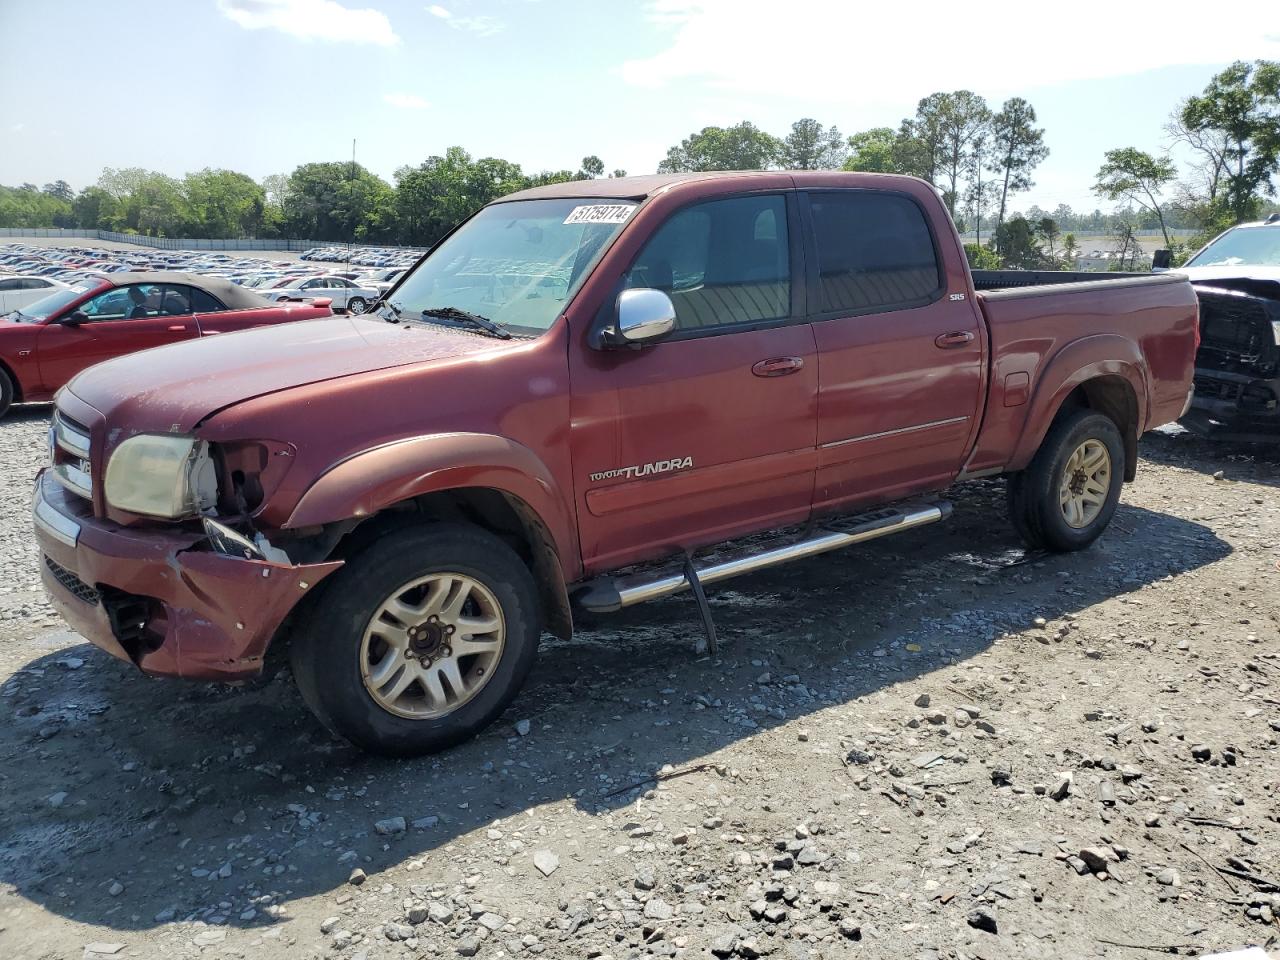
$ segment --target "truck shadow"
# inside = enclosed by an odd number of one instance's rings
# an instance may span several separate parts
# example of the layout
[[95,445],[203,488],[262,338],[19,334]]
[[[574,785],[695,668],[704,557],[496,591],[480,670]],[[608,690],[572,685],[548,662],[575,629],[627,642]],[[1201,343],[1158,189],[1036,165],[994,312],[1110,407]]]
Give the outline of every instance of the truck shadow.
[[[979,481],[959,490],[952,522],[743,578],[711,593],[722,645],[718,658],[692,654],[701,627],[692,601],[677,596],[587,624],[573,643],[548,641],[529,685],[506,716],[472,742],[440,756],[399,762],[366,757],[328,737],[306,711],[286,676],[245,691],[148,679],[85,644],[61,647],[21,668],[0,690],[10,711],[0,741],[7,768],[0,822],[0,881],[26,899],[71,920],[118,931],[152,929],[177,916],[243,928],[272,925],[267,906],[340,893],[355,865],[370,873],[407,865],[397,880],[460,884],[465,858],[443,847],[518,814],[529,814],[504,828],[536,833],[541,807],[566,800],[588,818],[632,806],[659,769],[720,762],[722,750],[772,727],[891,688],[894,684],[978,655],[1005,633],[1030,628],[1036,616],[1051,620],[1224,558],[1232,549],[1205,526],[1123,504],[1111,531],[1091,550],[1068,556],[1027,556],[1004,520],[1002,481]],[[529,849],[508,853],[517,877],[534,877]],[[602,849],[627,819],[595,820]],[[402,815],[409,830],[382,837],[374,822]],[[513,725],[528,719],[525,737]]]
[[1252,482],[1274,487],[1280,486],[1280,434],[1272,444],[1248,443],[1206,439],[1188,431],[1164,429],[1147,433],[1142,437],[1139,449],[1140,456],[1155,463],[1199,472],[1212,476],[1221,471],[1225,480],[1236,482]]

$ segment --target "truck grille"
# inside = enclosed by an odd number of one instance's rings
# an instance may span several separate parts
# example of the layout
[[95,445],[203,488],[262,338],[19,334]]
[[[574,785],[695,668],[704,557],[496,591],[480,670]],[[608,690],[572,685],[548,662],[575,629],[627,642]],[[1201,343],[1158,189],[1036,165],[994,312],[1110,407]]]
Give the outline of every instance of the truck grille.
[[1202,288],[1196,288],[1200,306],[1201,352],[1197,362],[1200,366],[1262,378],[1275,377],[1277,370],[1277,350],[1266,299],[1235,291]]
[[96,606],[100,600],[100,594],[96,589],[83,581],[75,574],[60,565],[46,555],[44,561],[47,568],[62,586],[83,602]]

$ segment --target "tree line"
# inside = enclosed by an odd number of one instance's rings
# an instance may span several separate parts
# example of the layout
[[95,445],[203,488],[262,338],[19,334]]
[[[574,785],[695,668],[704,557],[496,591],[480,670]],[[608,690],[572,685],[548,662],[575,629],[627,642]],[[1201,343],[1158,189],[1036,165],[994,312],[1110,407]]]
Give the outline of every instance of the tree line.
[[[876,127],[845,136],[835,127],[804,117],[779,137],[745,121],[731,127],[705,126],[669,149],[658,172],[746,169],[833,169],[910,174],[934,183],[961,231],[977,239],[966,247],[974,264],[1040,268],[1069,265],[1080,248],[1074,232],[1109,232],[1123,258],[1137,250],[1135,232],[1162,229],[1166,244],[1181,254],[1224,228],[1274,210],[1274,177],[1280,164],[1280,62],[1238,62],[1214,76],[1202,92],[1181,102],[1166,126],[1167,146],[1181,145],[1195,160],[1183,180],[1167,151],[1151,153],[1129,146],[1106,151],[1092,185],[1096,196],[1119,206],[1111,212],[1076,213],[1063,204],[1053,211],[1013,209],[1017,197],[1034,186],[1033,174],[1050,152],[1033,106],[1022,97],[1010,97],[995,109],[973,91],[934,92],[895,127]],[[578,168],[526,174],[519,164],[493,157],[475,158],[457,145],[414,166],[401,166],[390,183],[355,162],[311,162],[259,182],[232,170],[204,169],[179,179],[139,168],[105,169],[96,183],[76,193],[65,181],[0,188],[0,227],[72,227],[198,238],[284,237],[429,246],[458,222],[493,199],[526,187],[605,176],[605,166],[598,156],[585,156]],[[1198,235],[1183,247],[1169,231],[1198,230]]]
[[[259,183],[244,173],[208,168],[179,178],[141,168],[105,169],[96,183],[76,193],[63,179],[43,186],[0,187],[0,227],[65,227],[187,238],[295,238],[429,246],[462,219],[497,197],[531,186],[604,176],[604,164],[596,155],[583,158],[580,168],[525,174],[518,164],[495,158],[473,159],[462,147],[451,147],[443,154],[395,171],[394,186],[356,162],[322,162],[299,165],[291,174],[267,176]],[[614,170],[610,176],[624,176],[626,171]]]

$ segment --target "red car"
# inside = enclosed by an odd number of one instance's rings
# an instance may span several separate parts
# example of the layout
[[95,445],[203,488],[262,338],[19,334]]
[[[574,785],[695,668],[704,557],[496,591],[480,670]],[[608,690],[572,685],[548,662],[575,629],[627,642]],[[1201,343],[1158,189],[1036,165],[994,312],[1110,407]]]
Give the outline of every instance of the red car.
[[330,300],[320,298],[307,303],[276,304],[225,279],[175,272],[120,273],[91,286],[61,291],[0,318],[0,417],[4,416],[13,403],[47,401],[78,372],[104,360],[145,349],[258,326],[331,316]]
[[755,570],[945,519],[951,504],[937,496],[958,479],[1007,474],[1011,521],[1031,546],[1082,550],[1103,533],[1136,469],[1140,433],[1181,416],[1189,404],[1197,336],[1197,296],[1181,275],[972,273],[940,195],[926,182],[892,175],[815,172],[693,174],[586,181],[535,188],[490,204],[455,230],[389,292],[375,315],[330,320],[322,337],[300,326],[272,327],[143,356],[103,363],[75,379],[58,395],[50,462],[32,502],[43,579],[53,604],[78,633],[149,674],[238,681],[261,671],[269,651],[289,654],[302,696],[329,728],[366,749],[406,755],[439,749],[471,735],[501,713],[530,671],[542,631],[569,638],[575,606],[600,613]]

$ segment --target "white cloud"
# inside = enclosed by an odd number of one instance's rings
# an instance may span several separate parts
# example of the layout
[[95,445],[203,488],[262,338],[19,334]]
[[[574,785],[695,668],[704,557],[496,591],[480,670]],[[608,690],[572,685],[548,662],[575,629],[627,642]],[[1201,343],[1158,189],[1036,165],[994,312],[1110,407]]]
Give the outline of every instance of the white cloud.
[[1240,25],[1265,23],[1275,15],[1274,0],[1235,0],[1229,17],[1160,16],[1144,5],[1111,4],[1103,16],[1011,0],[989,0],[977,16],[959,15],[954,4],[928,0],[913,5],[907,19],[900,4],[843,0],[793,0],[781,10],[773,0],[650,0],[646,13],[659,32],[670,36],[664,50],[645,58],[627,60],[618,68],[624,80],[635,87],[658,88],[702,82],[713,89],[865,104],[913,100],[939,89],[1011,90],[1085,79],[1127,76],[1164,66],[1211,64],[1280,55],[1280,39]]
[[439,5],[432,5],[425,8],[430,14],[448,23],[450,27],[472,33],[484,37],[491,36],[502,31],[506,26],[505,22],[496,17],[488,15],[466,16],[456,16],[451,10]]
[[218,9],[233,22],[246,29],[274,29],[299,39],[391,46],[400,41],[385,14],[373,8],[352,9],[332,0],[217,0]]
[[429,102],[417,95],[405,93],[386,93],[382,98],[387,104],[402,109],[421,110],[429,107]]

